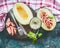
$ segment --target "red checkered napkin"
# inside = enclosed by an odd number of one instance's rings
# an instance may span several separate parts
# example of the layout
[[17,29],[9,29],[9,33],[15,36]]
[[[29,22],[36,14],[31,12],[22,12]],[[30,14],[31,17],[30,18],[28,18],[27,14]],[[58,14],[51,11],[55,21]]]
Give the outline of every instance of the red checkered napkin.
[[0,31],[2,31],[3,30],[5,25],[5,21],[6,13],[10,12],[9,11],[13,6],[16,2],[22,2],[28,5],[34,10],[35,10],[41,7],[45,7],[51,10],[52,10],[52,11],[55,15],[57,22],[59,22],[60,20],[60,0],[0,0]]

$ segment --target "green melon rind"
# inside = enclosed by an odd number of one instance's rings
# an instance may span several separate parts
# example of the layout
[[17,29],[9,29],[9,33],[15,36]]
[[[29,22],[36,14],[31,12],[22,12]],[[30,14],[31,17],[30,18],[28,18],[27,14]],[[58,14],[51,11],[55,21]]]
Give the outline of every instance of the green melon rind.
[[[54,29],[56,25],[56,19],[52,12],[48,9],[46,8],[40,8],[42,9],[47,11],[51,14],[48,16],[52,17],[53,21],[54,19],[54,24],[52,28],[50,29],[47,28],[44,24],[43,22],[41,26],[44,30],[49,31],[50,31]],[[40,19],[41,19],[40,16],[39,11],[40,13],[40,9],[39,9],[37,13],[37,17]]]

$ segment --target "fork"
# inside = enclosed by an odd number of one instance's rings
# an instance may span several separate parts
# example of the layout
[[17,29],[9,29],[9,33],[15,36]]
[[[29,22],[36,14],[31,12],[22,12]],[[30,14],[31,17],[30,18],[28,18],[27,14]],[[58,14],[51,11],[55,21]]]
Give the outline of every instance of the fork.
[[[25,30],[21,24],[19,22],[17,25],[17,23],[12,10],[10,12],[11,16],[13,19],[16,25],[18,32],[20,36],[23,36],[24,34],[27,35],[26,31]],[[18,24],[19,24],[19,25],[18,26]]]

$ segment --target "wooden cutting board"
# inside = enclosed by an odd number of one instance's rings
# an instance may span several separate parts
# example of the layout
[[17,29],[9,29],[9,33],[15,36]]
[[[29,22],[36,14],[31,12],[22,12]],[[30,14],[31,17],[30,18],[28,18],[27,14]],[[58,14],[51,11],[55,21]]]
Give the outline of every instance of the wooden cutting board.
[[[20,40],[24,39],[27,39],[27,36],[26,35],[20,36],[17,30],[17,34],[13,36],[15,39],[22,39]],[[30,27],[29,25],[22,25],[28,34],[29,31],[33,31]],[[6,22],[8,18],[11,18],[11,19],[13,22],[15,24],[12,18],[10,13],[11,9],[7,14],[5,22]],[[36,14],[34,10],[29,7],[30,8],[32,12],[34,17],[36,16]],[[17,21],[17,23],[18,23],[18,22]]]

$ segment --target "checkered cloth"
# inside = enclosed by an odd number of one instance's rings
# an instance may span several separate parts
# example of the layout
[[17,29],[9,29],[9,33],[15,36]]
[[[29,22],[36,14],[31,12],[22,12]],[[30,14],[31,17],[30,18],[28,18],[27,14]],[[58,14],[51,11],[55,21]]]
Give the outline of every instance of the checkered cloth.
[[60,20],[60,1],[58,0],[0,0],[0,30],[1,32],[4,28],[5,24],[5,19],[7,15],[7,14],[9,11],[13,6],[16,2],[21,2],[25,3],[25,4],[30,6],[33,10],[35,10],[39,8],[44,7],[49,8],[51,11],[52,9],[52,11],[54,14],[56,18],[57,22],[59,22]]

